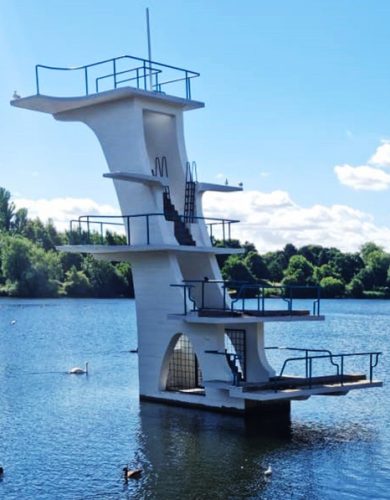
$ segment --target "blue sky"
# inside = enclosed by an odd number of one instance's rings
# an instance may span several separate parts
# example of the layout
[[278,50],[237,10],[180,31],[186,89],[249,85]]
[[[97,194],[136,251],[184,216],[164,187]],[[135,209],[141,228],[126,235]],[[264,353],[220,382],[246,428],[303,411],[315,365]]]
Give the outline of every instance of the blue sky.
[[[0,81],[0,108],[3,124],[0,140],[0,184],[10,190],[16,201],[23,200],[32,214],[63,219],[75,209],[107,210],[117,206],[113,186],[101,176],[107,169],[98,144],[91,131],[81,124],[56,122],[51,116],[11,108],[8,101],[15,89],[23,96],[35,93],[34,64],[76,66],[125,54],[146,57],[145,7],[150,6],[153,60],[199,71],[202,77],[193,81],[193,98],[206,102],[206,109],[185,113],[187,151],[190,158],[197,161],[200,178],[211,181],[228,178],[231,183],[243,181],[246,194],[210,198],[205,201],[209,212],[229,214],[244,221],[238,236],[254,241],[262,251],[283,246],[285,242],[330,244],[347,249],[357,249],[362,242],[372,238],[390,250],[390,149],[386,142],[390,137],[389,87],[390,67],[387,61],[390,45],[390,3],[386,0],[322,0],[225,1],[187,0],[144,1],[100,0],[0,0],[1,9],[0,46],[3,76]],[[59,94],[67,90],[58,82]]]

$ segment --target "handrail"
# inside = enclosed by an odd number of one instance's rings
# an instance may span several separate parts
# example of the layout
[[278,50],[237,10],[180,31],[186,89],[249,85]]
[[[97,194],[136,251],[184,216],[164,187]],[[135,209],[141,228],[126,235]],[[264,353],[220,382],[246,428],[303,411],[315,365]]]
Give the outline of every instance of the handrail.
[[259,312],[265,310],[265,298],[266,300],[265,291],[267,290],[274,289],[284,291],[284,295],[279,297],[287,303],[288,311],[292,311],[293,291],[296,290],[315,290],[317,293],[317,298],[314,300],[312,309],[313,315],[318,316],[320,315],[320,298],[321,290],[320,286],[314,285],[272,285],[261,283],[247,283],[240,287],[236,296],[231,303],[231,308],[234,312],[234,306],[238,301],[242,300],[242,310],[245,310],[245,301],[248,297],[244,296],[247,290],[257,290],[258,294],[256,295],[257,301],[257,309]]
[[[146,78],[151,76],[155,76],[157,74],[162,73],[162,70],[155,69],[151,68],[147,68],[149,71],[149,73],[145,74],[145,67],[143,66],[138,67],[127,70],[109,74],[99,77],[95,78],[95,85],[96,93],[99,93],[99,82],[104,79],[110,78],[114,78],[114,88],[117,88],[118,84],[119,84],[136,80],[137,82],[137,88],[140,88],[139,85],[141,79],[145,79],[144,80],[146,84]],[[127,79],[118,81],[116,78],[119,75],[128,73],[136,71],[136,76],[132,78]],[[139,74],[139,70],[144,70],[144,74],[140,77]]]
[[[185,81],[185,98],[191,100],[191,87],[190,83],[191,79],[201,75],[197,72],[158,62],[129,55],[123,55],[121,56],[100,61],[86,65],[74,67],[63,67],[38,64],[35,67],[36,93],[39,96],[41,91],[40,78],[40,70],[67,71],[83,71],[85,90],[85,95],[90,95],[89,82],[89,76],[88,69],[105,64],[112,64],[112,74],[104,75],[95,79],[95,88],[98,89],[98,81],[104,78],[113,77],[115,89],[119,83],[123,83],[127,80],[121,82],[117,80],[117,76],[126,72],[143,70],[143,75],[138,77],[137,84],[137,88],[139,88],[139,80],[143,78],[144,90],[147,90],[147,80],[150,75],[155,76],[155,83],[150,91],[154,88],[157,92],[161,92],[161,86],[176,82]],[[163,69],[177,71],[185,74],[183,77],[159,83],[158,79],[159,74],[163,73]],[[122,60],[137,61],[141,62],[142,66],[137,68],[133,68],[123,71],[117,71],[117,63]]]
[[[76,230],[81,236],[82,232],[82,225],[86,224],[87,227],[86,232],[87,240],[90,240],[91,225],[98,225],[100,228],[101,243],[104,244],[103,225],[114,226],[125,226],[127,238],[126,242],[129,246],[131,243],[131,225],[130,223],[132,219],[143,218],[145,219],[146,231],[146,244],[150,246],[150,219],[153,217],[166,217],[166,214],[162,213],[142,213],[144,214],[121,215],[82,215],[77,219],[72,219],[70,222],[70,232],[75,233],[74,225],[78,226]],[[227,224],[228,228],[228,234],[230,240],[231,228],[230,229],[231,224],[240,222],[238,220],[214,218],[215,217],[206,217],[194,216],[193,218],[195,222],[204,220],[206,225],[211,224],[207,221],[217,221],[211,223],[214,225],[218,224],[222,226],[223,236],[223,241],[226,242],[225,235],[226,234],[225,227]],[[185,222],[185,215],[179,215],[180,221]],[[112,222],[119,219],[122,220],[122,223]],[[211,236],[209,241],[213,242]],[[105,221],[110,220],[110,222]]]
[[[308,378],[309,364],[309,359],[308,352],[324,352],[329,355],[329,359],[332,365],[336,366],[337,371],[337,375],[339,375],[340,369],[339,365],[333,361],[333,355],[331,351],[327,349],[304,348],[300,348],[275,346],[269,347],[264,347],[265,350],[287,350],[292,351],[305,352],[305,359],[306,361],[305,366],[305,370],[306,378]],[[283,364],[282,373],[285,367]]]
[[[237,367],[236,363],[237,359],[241,364],[242,362],[241,356],[237,353],[229,353],[225,348],[225,351],[211,350],[205,350],[204,352],[208,354],[221,355],[227,356],[226,357],[226,358],[230,357],[232,362],[233,363],[235,367]],[[230,367],[231,370],[233,375],[233,385],[235,386],[239,386],[240,382],[239,372],[238,370],[234,370]]]
[[[379,357],[383,352],[362,352],[360,353],[352,353],[334,354],[332,353],[325,355],[308,356],[287,358],[284,362],[280,371],[279,376],[281,378],[286,367],[290,362],[299,361],[305,361],[306,371],[306,377],[309,381],[309,387],[312,387],[313,360],[320,359],[329,359],[332,364],[337,367],[336,375],[340,377],[340,385],[344,386],[344,359],[348,357],[369,356],[369,380],[371,384],[373,381],[373,370],[378,365]],[[340,358],[340,364],[333,362],[333,358]]]
[[[292,305],[294,289],[313,289],[317,291],[318,297],[314,302],[320,302],[320,287],[316,286],[292,285],[274,285],[261,283],[253,284],[249,284],[243,281],[236,281],[214,280],[207,277],[202,279],[192,280],[183,280],[183,285],[175,285],[185,287],[188,284],[195,285],[200,285],[200,295],[199,302],[194,310],[199,311],[205,311],[210,310],[235,313],[245,313],[245,296],[242,309],[235,309],[234,304],[237,300],[241,300],[242,296],[231,301],[229,306],[227,302],[227,289],[238,289],[238,296],[248,288],[261,289],[262,293],[257,296],[257,309],[251,309],[247,311],[256,311],[262,313],[266,313],[265,304],[265,290],[287,290],[291,298],[291,303],[289,303],[287,311],[292,314],[294,311]],[[211,305],[207,304],[206,295],[206,287],[210,285],[222,285],[222,303],[219,308],[215,304]],[[320,307],[313,309],[313,316],[319,316]]]

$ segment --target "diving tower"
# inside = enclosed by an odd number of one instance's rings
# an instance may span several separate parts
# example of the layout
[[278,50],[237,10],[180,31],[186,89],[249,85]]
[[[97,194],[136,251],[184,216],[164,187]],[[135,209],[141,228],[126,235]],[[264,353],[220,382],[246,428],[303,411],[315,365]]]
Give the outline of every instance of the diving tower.
[[[204,104],[192,98],[192,80],[200,75],[196,72],[130,56],[123,56],[77,68],[56,68],[36,65],[36,94],[11,101],[12,106],[51,114],[57,121],[85,123],[95,134],[106,158],[108,170],[103,176],[115,186],[121,212],[120,217],[83,215],[71,223],[72,244],[59,247],[61,251],[90,253],[99,259],[131,262],[136,299],[140,399],[228,412],[267,414],[272,413],[289,414],[291,400],[302,400],[314,395],[344,395],[351,390],[382,386],[373,374],[381,352],[337,353],[316,348],[265,346],[266,323],[280,322],[281,342],[289,344],[282,326],[290,321],[311,322],[321,321],[319,288],[279,286],[265,283],[237,283],[223,281],[217,256],[244,252],[239,248],[231,248],[231,230],[238,221],[203,216],[202,197],[206,191],[233,192],[243,188],[198,182],[196,164],[188,160],[184,139],[183,112],[203,108]],[[57,76],[61,88],[67,89],[64,79],[70,75],[78,77],[81,89],[74,88],[74,95],[54,96],[44,87],[46,74]],[[272,350],[288,354],[279,370],[274,369],[268,361]],[[354,359],[364,360],[367,372],[351,373],[348,368]],[[106,229],[123,232],[120,240],[107,245]],[[312,296],[309,309],[296,309],[296,298]],[[288,374],[293,365],[299,366],[300,375]]]

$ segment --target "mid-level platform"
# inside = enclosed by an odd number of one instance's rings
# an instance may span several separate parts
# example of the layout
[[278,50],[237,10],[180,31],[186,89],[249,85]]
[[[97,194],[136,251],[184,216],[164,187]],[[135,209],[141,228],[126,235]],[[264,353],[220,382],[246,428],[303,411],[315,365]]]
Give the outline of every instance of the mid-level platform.
[[204,247],[185,245],[161,244],[147,244],[143,245],[62,245],[56,247],[58,251],[73,253],[87,253],[103,259],[114,261],[120,261],[125,260],[125,254],[131,254],[149,252],[166,252],[204,254],[221,255],[240,254],[244,253],[244,249],[240,248],[218,247],[214,247],[210,246]]
[[235,314],[215,315],[212,314],[208,315],[208,311],[193,311],[188,313],[184,316],[179,314],[169,314],[167,318],[176,320],[181,318],[185,323],[204,325],[208,324],[212,325],[223,325],[228,324],[234,326],[244,325],[269,322],[318,321],[323,321],[326,317],[322,315],[312,315],[307,311],[264,310],[262,314],[249,314],[244,311],[235,311]]
[[367,380],[366,376],[362,374],[354,374],[352,375],[344,375],[343,383],[340,376],[314,377],[310,380],[306,378],[290,377],[273,378],[268,382],[236,386],[230,383],[216,380],[204,382],[205,388],[210,388],[228,391],[230,397],[256,401],[301,400],[305,400],[312,396],[320,395],[325,396],[339,396],[346,395],[350,390],[380,387],[384,384],[378,380]]

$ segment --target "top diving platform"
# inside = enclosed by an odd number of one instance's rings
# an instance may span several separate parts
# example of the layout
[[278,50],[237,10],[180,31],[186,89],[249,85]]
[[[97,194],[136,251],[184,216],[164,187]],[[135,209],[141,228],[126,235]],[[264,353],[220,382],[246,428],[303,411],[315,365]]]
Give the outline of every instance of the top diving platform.
[[[11,105],[21,108],[55,114],[102,103],[117,101],[122,99],[139,97],[158,102],[163,102],[184,110],[195,109],[204,107],[204,103],[192,99],[191,79],[201,76],[197,72],[128,55],[117,57],[86,65],[71,68],[42,65],[35,65],[35,74],[36,94],[28,97],[12,100]],[[63,97],[60,93],[67,93]]]

